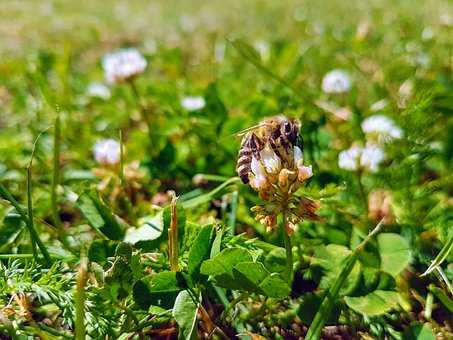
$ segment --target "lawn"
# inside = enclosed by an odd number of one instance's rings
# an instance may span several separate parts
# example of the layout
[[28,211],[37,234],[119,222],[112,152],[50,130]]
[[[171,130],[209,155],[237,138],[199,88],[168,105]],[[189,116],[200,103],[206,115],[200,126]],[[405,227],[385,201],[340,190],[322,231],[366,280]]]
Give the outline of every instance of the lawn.
[[4,1],[0,7],[0,297],[0,339],[414,339],[453,339],[453,7],[450,1],[366,1],[236,1],[27,1]]

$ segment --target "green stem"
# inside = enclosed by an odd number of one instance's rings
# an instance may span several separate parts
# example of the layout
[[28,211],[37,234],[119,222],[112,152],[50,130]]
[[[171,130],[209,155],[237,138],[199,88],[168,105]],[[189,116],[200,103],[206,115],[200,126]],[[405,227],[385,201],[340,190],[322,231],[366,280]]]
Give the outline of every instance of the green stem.
[[30,233],[33,253],[36,255],[36,260],[38,260],[36,248],[36,244],[37,244],[42,253],[45,260],[48,265],[50,265],[52,261],[46,247],[44,245],[34,227],[33,215],[32,192],[32,186],[31,161],[27,171],[27,199],[28,217],[26,223]]
[[85,340],[86,329],[85,324],[84,315],[85,317],[85,305],[86,295],[85,288],[87,281],[88,277],[87,272],[87,259],[82,257],[77,277],[77,281],[75,295],[75,340]]
[[368,219],[368,197],[364,187],[362,183],[362,174],[361,170],[358,170],[357,173],[357,179],[359,190],[360,196],[362,200],[363,206],[364,211],[366,215],[366,219]]
[[141,115],[144,122],[146,123],[150,137],[151,138],[152,125],[145,106],[143,105],[141,101],[141,97],[135,82],[132,78],[128,83],[129,83],[133,94],[135,98]]
[[282,230],[284,241],[285,248],[286,252],[287,276],[288,283],[291,287],[293,276],[293,261],[292,246],[290,237],[287,232],[287,215],[286,211],[284,212],[283,213],[283,226]]
[[61,134],[60,123],[60,117],[58,113],[55,120],[54,131],[54,139],[53,168],[53,172],[51,188],[51,202],[53,221],[55,226],[59,229],[61,228],[61,221],[58,213],[57,200],[57,187],[59,183],[60,177],[60,164],[59,160],[60,156],[60,138]]

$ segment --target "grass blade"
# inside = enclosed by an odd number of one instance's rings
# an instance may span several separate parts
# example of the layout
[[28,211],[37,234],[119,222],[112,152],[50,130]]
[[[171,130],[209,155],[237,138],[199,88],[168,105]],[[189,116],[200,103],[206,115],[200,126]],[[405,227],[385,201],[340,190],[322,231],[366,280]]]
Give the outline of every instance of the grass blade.
[[432,262],[428,268],[421,276],[424,276],[430,273],[442,264],[442,263],[448,256],[453,249],[453,232],[451,232],[449,237],[446,243],[441,250],[434,260]]
[[338,277],[332,286],[327,292],[318,311],[315,316],[306,336],[305,340],[314,340],[319,339],[323,327],[330,314],[341,288],[352,270],[358,258],[359,253],[364,247],[380,230],[383,224],[382,219],[373,230],[369,234],[362,243],[358,245],[345,261],[345,263]]
[[61,226],[61,221],[58,213],[57,200],[57,187],[59,183],[60,179],[60,161],[59,163],[60,155],[60,137],[61,139],[60,116],[58,112],[55,120],[54,131],[54,143],[53,164],[53,168],[51,188],[51,205],[53,221],[54,225],[58,228],[62,227]]

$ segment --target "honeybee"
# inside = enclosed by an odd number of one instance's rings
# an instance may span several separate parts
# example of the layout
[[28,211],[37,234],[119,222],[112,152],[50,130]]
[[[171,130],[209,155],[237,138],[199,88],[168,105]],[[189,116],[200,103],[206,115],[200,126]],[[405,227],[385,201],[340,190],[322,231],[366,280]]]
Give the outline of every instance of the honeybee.
[[260,157],[260,151],[264,148],[265,144],[255,133],[251,132],[244,137],[241,144],[237,161],[236,170],[243,183],[246,184],[249,182],[249,174],[251,170],[251,161],[253,156],[259,159]]
[[243,183],[247,184],[249,181],[250,168],[252,157],[260,158],[260,153],[268,142],[278,157],[282,157],[285,151],[297,144],[299,135],[299,122],[295,119],[289,119],[282,115],[263,120],[260,124],[243,131],[240,135],[244,136],[243,137],[239,152],[236,170]]

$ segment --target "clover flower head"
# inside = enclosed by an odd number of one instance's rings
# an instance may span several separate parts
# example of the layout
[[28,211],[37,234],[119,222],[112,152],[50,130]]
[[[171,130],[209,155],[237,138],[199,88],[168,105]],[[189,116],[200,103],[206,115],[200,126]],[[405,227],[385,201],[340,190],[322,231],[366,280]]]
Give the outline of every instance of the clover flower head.
[[[303,198],[294,194],[313,174],[311,165],[304,165],[303,152],[297,144],[299,140],[299,129],[300,123],[296,120],[287,118],[283,116],[275,116],[260,123],[258,129],[243,138],[238,159],[237,171],[244,183],[249,183],[252,189],[258,192],[259,196],[265,203],[252,208],[256,219],[265,226],[267,230],[271,230],[277,225],[275,216],[284,211],[288,218],[286,227],[286,231],[289,235],[294,231],[295,225],[304,219],[317,219],[316,212],[317,206],[312,200]],[[244,180],[244,169],[249,179]],[[248,156],[252,157],[248,165]]]
[[349,75],[346,71],[340,69],[336,69],[327,73],[324,77],[322,81],[322,89],[325,93],[330,94],[335,94],[344,93],[349,91],[352,85]]
[[376,172],[380,163],[384,160],[385,154],[382,148],[374,144],[368,144],[364,147],[362,147],[355,145],[348,149],[344,150],[339,153],[338,162],[339,167],[346,170],[352,171],[356,171],[360,169],[367,170],[371,172]]
[[363,150],[361,156],[360,160],[360,164],[363,168],[367,169],[372,172],[376,172],[378,169],[379,164],[384,160],[385,156],[384,152],[382,148],[376,145],[372,144],[367,144]]
[[363,149],[361,147],[357,146],[352,146],[352,147],[346,150],[344,150],[339,153],[338,162],[339,167],[346,170],[354,171],[358,169],[360,164],[360,157]]
[[90,97],[96,98],[100,98],[105,100],[110,98],[111,94],[110,89],[105,85],[101,83],[95,82],[93,82],[88,86],[87,91],[87,95]]
[[373,134],[377,135],[379,140],[386,141],[393,139],[398,139],[403,137],[403,131],[395,124],[393,120],[384,115],[379,114],[368,117],[364,120],[361,125],[362,129],[365,134]]
[[190,111],[197,111],[202,109],[205,107],[206,103],[204,98],[200,96],[187,96],[181,99],[181,105],[185,110]]
[[104,139],[96,142],[93,148],[93,153],[95,160],[99,163],[103,165],[114,165],[119,163],[120,159],[120,146],[119,142],[113,139]]
[[140,74],[143,73],[147,65],[146,59],[141,55],[139,51],[133,48],[129,48],[125,49],[121,49],[115,52],[107,54],[103,57],[102,64],[105,74],[106,81],[110,84],[120,83],[131,79]]

